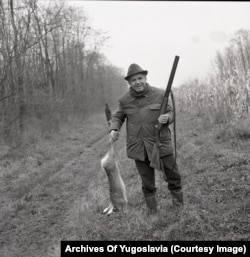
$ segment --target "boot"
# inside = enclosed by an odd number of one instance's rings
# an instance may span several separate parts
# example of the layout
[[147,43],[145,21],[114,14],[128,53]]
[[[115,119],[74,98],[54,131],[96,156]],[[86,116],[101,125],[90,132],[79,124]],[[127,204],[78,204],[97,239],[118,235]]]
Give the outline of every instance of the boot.
[[182,190],[178,191],[171,191],[173,206],[178,208],[182,208],[184,203],[183,202],[183,194]]
[[157,214],[157,204],[155,195],[147,195],[149,196],[145,196],[145,200],[150,214]]

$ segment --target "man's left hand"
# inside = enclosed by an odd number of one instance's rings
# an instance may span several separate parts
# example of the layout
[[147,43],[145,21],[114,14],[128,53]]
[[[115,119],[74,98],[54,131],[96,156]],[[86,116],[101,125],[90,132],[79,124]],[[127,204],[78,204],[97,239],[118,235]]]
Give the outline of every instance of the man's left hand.
[[158,121],[159,123],[163,124],[167,124],[169,121],[170,116],[167,112],[166,114],[163,114],[159,116]]

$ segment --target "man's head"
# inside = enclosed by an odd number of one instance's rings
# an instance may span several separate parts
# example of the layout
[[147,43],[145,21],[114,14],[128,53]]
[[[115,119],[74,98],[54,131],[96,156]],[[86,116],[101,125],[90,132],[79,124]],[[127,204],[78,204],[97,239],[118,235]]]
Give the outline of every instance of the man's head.
[[143,91],[146,86],[147,81],[146,80],[146,76],[148,72],[147,70],[143,70],[139,65],[135,64],[131,64],[129,67],[127,75],[125,78],[125,80],[127,80],[129,84],[136,92],[140,92]]

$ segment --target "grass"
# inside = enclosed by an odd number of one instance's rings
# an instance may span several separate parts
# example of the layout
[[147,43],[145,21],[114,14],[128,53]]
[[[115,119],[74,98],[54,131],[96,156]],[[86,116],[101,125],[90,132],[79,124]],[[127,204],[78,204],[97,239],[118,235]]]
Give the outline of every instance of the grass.
[[184,240],[250,240],[249,216],[250,212],[249,200],[250,184],[250,161],[249,154],[250,142],[247,136],[249,132],[248,127],[238,124],[238,128],[244,131],[244,137],[238,136],[237,127],[232,127],[230,133],[225,133],[228,127],[221,124],[213,126],[203,122],[202,118],[181,113],[177,115],[177,132],[178,160],[179,169],[182,173],[185,206],[180,213],[173,209],[170,194],[167,188],[167,184],[162,180],[160,173],[156,173],[157,191],[157,199],[159,210],[158,220],[148,215],[141,189],[141,182],[133,161],[127,158],[125,144],[125,130],[122,131],[120,140],[115,144],[115,150],[123,178],[127,188],[128,202],[128,213],[114,213],[108,217],[101,212],[108,205],[109,195],[109,187],[107,177],[100,165],[100,161],[108,149],[108,136],[100,137],[107,125],[101,115],[82,124],[62,128],[60,132],[46,139],[40,140],[23,148],[21,152],[15,151],[8,153],[0,162],[1,175],[0,190],[0,202],[1,206],[0,215],[0,255],[9,257],[16,256],[60,256],[60,240],[171,240],[175,241]]
[[249,146],[243,153],[226,141],[218,142],[213,130],[207,131],[194,116],[181,122],[186,124],[185,129],[179,127],[178,135],[180,139],[178,147],[179,156],[178,160],[180,168],[183,174],[183,188],[185,200],[185,208],[178,214],[172,209],[170,195],[165,182],[161,180],[161,175],[157,174],[158,189],[157,194],[159,209],[159,219],[156,221],[147,216],[146,208],[141,190],[140,180],[133,162],[127,159],[124,147],[119,150],[119,162],[124,180],[127,186],[129,205],[129,212],[126,216],[118,213],[108,218],[100,213],[108,196],[102,194],[109,191],[105,174],[101,173],[89,188],[90,192],[96,192],[93,196],[83,201],[96,204],[82,215],[88,215],[84,222],[79,231],[79,235],[86,235],[81,239],[90,240],[186,240],[248,240],[250,236],[249,226],[247,222],[249,215],[246,211],[249,200],[249,178],[248,173],[250,161],[248,155]]

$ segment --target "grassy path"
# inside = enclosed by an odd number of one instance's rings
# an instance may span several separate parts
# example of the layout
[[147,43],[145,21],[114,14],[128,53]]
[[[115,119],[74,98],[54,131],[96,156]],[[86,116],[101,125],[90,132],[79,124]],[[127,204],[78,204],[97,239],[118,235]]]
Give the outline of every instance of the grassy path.
[[157,197],[159,208],[159,221],[153,221],[146,215],[146,208],[141,191],[141,183],[132,160],[127,159],[125,145],[125,134],[123,129],[120,140],[115,144],[117,157],[128,192],[128,214],[115,213],[109,217],[102,214],[102,210],[108,203],[108,184],[106,175],[100,168],[99,161],[107,150],[106,124],[102,116],[92,120],[83,125],[68,129],[55,136],[25,148],[21,153],[13,153],[0,161],[0,202],[1,206],[0,215],[0,256],[42,256],[60,256],[60,240],[222,240],[250,240],[249,218],[250,208],[250,155],[250,141],[231,138],[221,135],[221,127],[205,128],[200,118],[189,118],[181,114],[178,116],[177,131],[178,163],[183,176],[183,187],[185,199],[185,207],[182,212],[177,215],[172,208],[170,195],[167,189],[167,184],[161,179],[161,175],[157,172]]
[[105,146],[102,148],[89,147],[96,141],[107,132],[105,121],[101,119],[102,122],[98,124],[92,121],[81,127],[70,129],[62,132],[58,135],[47,140],[44,140],[35,145],[31,145],[28,149],[23,149],[22,153],[19,152],[13,153],[1,160],[0,201],[1,206],[0,217],[0,256],[59,256],[59,250],[61,237],[67,239],[70,234],[76,239],[74,235],[77,225],[75,216],[77,212],[75,210],[79,201],[86,191],[89,182],[96,174],[98,164],[97,160],[104,154]]

